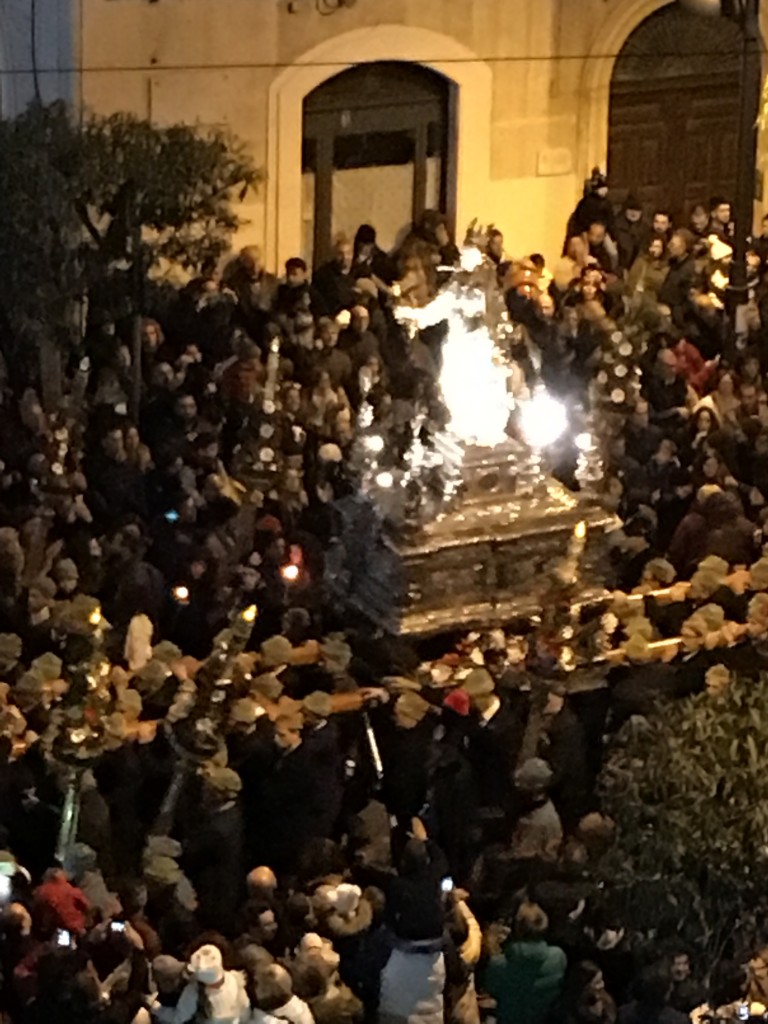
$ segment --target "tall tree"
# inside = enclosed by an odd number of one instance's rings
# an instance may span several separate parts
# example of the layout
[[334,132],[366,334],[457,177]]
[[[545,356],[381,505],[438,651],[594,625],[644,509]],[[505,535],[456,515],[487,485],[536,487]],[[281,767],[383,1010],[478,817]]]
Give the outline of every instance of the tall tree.
[[21,386],[34,379],[38,359],[42,368],[51,362],[40,356],[53,342],[60,348],[76,343],[81,332],[82,310],[91,296],[112,285],[136,316],[140,313],[140,282],[146,275],[180,267],[191,274],[226,251],[232,232],[241,224],[232,202],[257,185],[260,175],[240,142],[220,132],[179,125],[162,128],[125,113],[104,117],[92,115],[79,122],[63,103],[46,106],[34,104],[14,120],[0,122],[0,342]]

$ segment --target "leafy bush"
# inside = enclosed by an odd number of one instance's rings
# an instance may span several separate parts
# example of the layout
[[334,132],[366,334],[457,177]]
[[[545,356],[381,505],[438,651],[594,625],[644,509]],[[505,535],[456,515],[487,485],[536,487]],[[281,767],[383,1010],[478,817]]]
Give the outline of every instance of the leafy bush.
[[632,930],[654,941],[677,934],[698,945],[711,964],[726,951],[733,956],[739,944],[752,942],[764,912],[768,882],[768,675],[728,678],[720,665],[709,671],[707,692],[660,706],[648,719],[631,719],[620,733],[604,767],[601,782],[605,810],[617,824],[617,841],[599,866],[612,903]]

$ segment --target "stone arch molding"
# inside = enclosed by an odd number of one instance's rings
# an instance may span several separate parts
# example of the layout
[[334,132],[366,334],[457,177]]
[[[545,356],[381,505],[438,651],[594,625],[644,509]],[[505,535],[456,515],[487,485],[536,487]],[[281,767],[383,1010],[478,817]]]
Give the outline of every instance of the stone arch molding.
[[629,36],[646,18],[670,4],[670,0],[622,0],[600,25],[600,30],[584,64],[579,99],[578,170],[581,177],[587,177],[592,167],[597,165],[605,170],[607,164],[611,79],[616,59]]
[[269,89],[266,204],[266,263],[274,268],[281,268],[286,259],[301,251],[301,173],[302,113],[303,100],[315,87],[354,64],[387,60],[419,63],[442,74],[458,87],[458,167],[457,222],[459,230],[475,216],[474,206],[490,182],[491,119],[492,109],[492,73],[490,67],[468,48],[451,37],[426,29],[400,25],[377,25],[347,32],[326,41],[307,51],[273,81]]

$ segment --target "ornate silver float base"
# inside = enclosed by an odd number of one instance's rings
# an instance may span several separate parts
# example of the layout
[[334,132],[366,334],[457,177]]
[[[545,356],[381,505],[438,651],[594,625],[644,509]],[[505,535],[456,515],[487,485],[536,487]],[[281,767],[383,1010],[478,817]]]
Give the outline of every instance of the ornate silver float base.
[[616,526],[616,518],[585,499],[571,493],[554,480],[542,477],[538,466],[521,457],[521,450],[511,445],[498,449],[469,449],[464,464],[466,491],[459,506],[421,529],[417,535],[397,544],[404,577],[404,591],[399,624],[400,633],[425,636],[456,628],[483,628],[537,613],[550,577],[567,557],[576,525],[583,520],[587,527],[586,543],[578,564],[578,600],[589,601],[604,595],[606,531]]
[[569,492],[556,481],[542,477],[539,467],[521,458],[521,451],[511,445],[496,450],[468,450],[464,463],[464,491],[456,507],[412,532],[393,537],[375,529],[376,512],[358,498],[339,508],[344,524],[343,558],[330,565],[329,584],[348,610],[360,613],[384,631],[400,635],[427,636],[459,629],[487,628],[538,613],[552,574],[565,562],[577,523],[586,522],[587,540],[578,565],[578,601],[589,602],[605,596],[607,548],[606,533],[619,522],[592,501]]

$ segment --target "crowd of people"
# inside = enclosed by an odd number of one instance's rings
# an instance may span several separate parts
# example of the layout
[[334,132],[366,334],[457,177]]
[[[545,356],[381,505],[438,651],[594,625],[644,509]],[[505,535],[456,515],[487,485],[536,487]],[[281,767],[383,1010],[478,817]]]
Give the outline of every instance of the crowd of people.
[[[768,1000],[767,950],[756,950],[703,979],[692,951],[661,935],[651,962],[634,945],[631,924],[614,919],[589,871],[613,836],[594,789],[608,714],[604,695],[550,693],[536,750],[527,750],[532,695],[499,654],[498,630],[446,698],[438,665],[421,685],[403,675],[387,681],[360,636],[344,687],[364,694],[348,714],[336,713],[332,672],[263,658],[257,687],[264,704],[244,708],[227,737],[227,762],[186,777],[171,835],[150,834],[173,773],[174,752],[165,734],[110,750],[85,775],[75,863],[55,864],[62,781],[33,747],[14,759],[6,748],[0,795],[0,1011],[11,1024],[187,1024],[313,1024],[476,1024],[482,1017],[503,1024],[646,1024],[748,1016]],[[211,265],[179,292],[149,291],[139,350],[131,342],[131,321],[92,301],[81,349],[71,354],[62,409],[46,412],[33,386],[14,394],[6,367],[0,409],[0,632],[20,636],[26,658],[56,649],[51,605],[84,593],[100,600],[118,659],[133,616],[147,615],[155,633],[195,659],[204,658],[232,609],[258,605],[251,649],[281,633],[295,647],[345,625],[323,587],[323,554],[335,537],[334,501],[355,486],[347,466],[362,403],[394,431],[411,421],[420,402],[438,393],[441,328],[409,337],[393,314],[397,302],[426,303],[461,256],[443,217],[429,212],[394,254],[382,252],[370,225],[336,241],[333,259],[310,275],[303,259],[290,259],[279,281],[249,246],[221,271]],[[524,368],[566,403],[588,403],[619,331],[642,328],[640,391],[624,401],[619,426],[605,441],[605,496],[625,522],[617,548],[616,577],[635,583],[649,557],[666,554],[683,577],[708,553],[745,565],[757,556],[768,499],[768,411],[762,345],[768,229],[750,250],[749,306],[737,333],[729,329],[723,301],[731,241],[730,206],[720,198],[693,210],[687,227],[628,198],[615,212],[603,177],[595,173],[569,222],[563,256],[549,268],[539,254],[507,260],[501,231],[491,228],[482,242],[485,264],[525,341]]]

